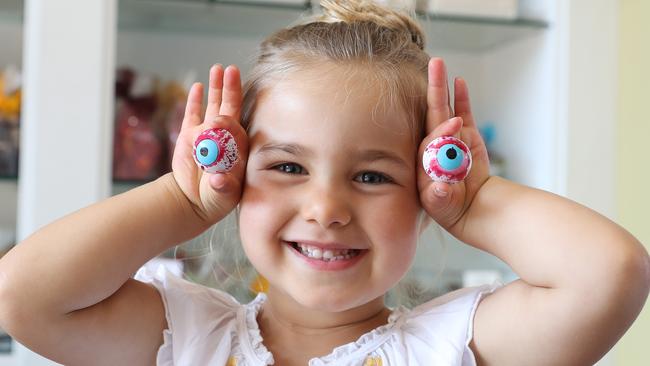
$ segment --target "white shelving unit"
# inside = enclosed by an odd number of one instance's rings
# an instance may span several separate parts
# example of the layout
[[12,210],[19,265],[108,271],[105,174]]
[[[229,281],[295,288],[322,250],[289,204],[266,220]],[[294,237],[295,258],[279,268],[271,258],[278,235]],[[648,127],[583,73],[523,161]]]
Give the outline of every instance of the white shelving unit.
[[[250,68],[249,57],[261,39],[272,30],[288,25],[307,9],[299,6],[278,7],[213,4],[197,1],[121,0],[116,14],[117,0],[90,5],[84,0],[67,0],[49,6],[46,0],[28,0],[26,15],[35,20],[26,24],[27,58],[23,64],[26,76],[23,142],[39,143],[42,149],[52,150],[61,163],[52,169],[52,160],[37,159],[38,148],[27,149],[21,158],[20,183],[0,180],[0,200],[17,202],[19,239],[55,218],[80,207],[131,187],[123,184],[111,186],[110,166],[112,133],[112,83],[115,66],[129,65],[139,72],[155,74],[166,80],[182,80],[190,70],[206,82],[209,66],[216,62],[240,65],[244,75]],[[614,145],[600,143],[614,135],[616,67],[617,2],[607,0],[578,0],[569,2],[558,0],[522,0],[522,18],[514,21],[420,16],[427,35],[428,53],[446,58],[451,76],[463,76],[468,81],[477,122],[492,121],[497,125],[497,151],[508,159],[507,177],[521,183],[567,196],[614,218]],[[425,278],[444,264],[448,273],[455,277],[467,269],[498,269],[508,282],[514,275],[501,260],[461,243],[446,235],[446,249],[440,247],[437,233],[428,230],[423,236],[413,272]],[[69,71],[82,72],[74,78],[84,78],[81,84],[59,86],[59,97],[71,101],[80,98],[79,86],[92,91],[85,101],[89,107],[82,116],[71,109],[57,110],[33,89],[36,82],[45,89],[61,81],[62,74],[49,59],[36,56],[62,41],[54,35],[68,29],[65,23],[76,22],[87,37],[82,46],[62,45],[60,52],[53,52],[59,67],[65,62]],[[22,357],[0,358],[0,365],[49,365],[20,347]],[[22,37],[20,21],[14,16],[0,14],[0,29],[10,28]],[[15,214],[16,206],[2,204],[0,215],[3,220]],[[43,131],[35,127],[44,115],[57,128]],[[80,175],[77,151],[83,151],[84,180],[74,179]],[[83,17],[61,10],[56,9],[83,9]],[[55,72],[56,78],[44,79],[43,72]],[[0,47],[16,41],[2,37]],[[613,365],[607,356],[599,365]],[[15,200],[16,192],[27,199]]]

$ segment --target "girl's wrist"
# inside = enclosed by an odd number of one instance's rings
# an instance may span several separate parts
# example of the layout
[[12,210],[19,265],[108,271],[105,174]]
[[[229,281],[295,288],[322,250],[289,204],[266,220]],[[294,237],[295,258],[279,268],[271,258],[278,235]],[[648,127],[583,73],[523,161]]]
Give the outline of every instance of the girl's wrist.
[[[510,182],[502,177],[492,175],[487,178],[476,192],[474,197],[462,216],[448,231],[451,234],[464,243],[474,246],[472,235],[475,222],[483,218],[483,214],[487,212],[495,215],[498,211],[498,207],[486,207],[486,202],[493,202],[493,200],[484,201],[483,197],[487,195],[493,198],[492,195],[500,195],[500,187]],[[474,220],[469,220],[471,216]],[[488,204],[487,206],[492,206]]]
[[155,182],[160,188],[166,200],[179,217],[179,227],[190,230],[190,239],[198,235],[209,228],[213,224],[206,221],[197,211],[195,207],[186,196],[178,184],[172,172],[169,172],[158,178]]

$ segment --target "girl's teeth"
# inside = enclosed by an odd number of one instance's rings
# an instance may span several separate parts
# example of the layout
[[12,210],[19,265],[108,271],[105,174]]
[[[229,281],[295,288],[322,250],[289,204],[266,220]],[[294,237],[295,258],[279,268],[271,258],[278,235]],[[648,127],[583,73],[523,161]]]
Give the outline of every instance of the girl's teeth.
[[345,249],[347,250],[328,250],[330,249],[323,250],[319,248],[296,243],[295,246],[302,254],[308,257],[325,261],[334,261],[338,260],[349,259],[357,255],[359,251],[355,250]]

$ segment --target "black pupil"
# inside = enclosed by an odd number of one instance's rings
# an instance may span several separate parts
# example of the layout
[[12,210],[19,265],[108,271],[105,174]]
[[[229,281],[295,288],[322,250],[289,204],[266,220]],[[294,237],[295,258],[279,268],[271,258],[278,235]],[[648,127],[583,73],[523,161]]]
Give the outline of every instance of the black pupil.
[[[366,182],[370,182],[377,181],[377,179],[373,179],[373,174],[364,174],[363,177],[364,177],[363,181]],[[371,178],[366,178],[369,177]],[[376,176],[375,174],[374,176]]]
[[200,154],[205,157],[206,156],[208,155],[208,148],[204,147],[203,146],[200,150]]
[[446,155],[448,158],[453,160],[454,159],[457,157],[457,153],[455,149],[451,148],[446,151]]

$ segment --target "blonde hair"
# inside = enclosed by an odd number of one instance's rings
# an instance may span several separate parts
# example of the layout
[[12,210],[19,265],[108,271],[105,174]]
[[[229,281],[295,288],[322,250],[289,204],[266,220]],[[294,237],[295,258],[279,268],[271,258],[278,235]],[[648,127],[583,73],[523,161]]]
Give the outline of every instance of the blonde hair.
[[[335,0],[322,0],[323,13],[306,19],[291,27],[279,30],[268,37],[261,43],[252,68],[245,83],[242,113],[242,125],[248,131],[255,112],[256,102],[266,90],[278,80],[299,71],[330,61],[335,64],[370,69],[383,87],[382,100],[377,104],[401,108],[406,115],[411,128],[413,141],[417,146],[424,136],[425,129],[428,55],[424,50],[425,38],[422,29],[410,15],[364,0],[343,1]],[[239,215],[239,207],[209,231],[209,257],[203,262],[213,267],[202,266],[192,279],[227,291],[242,301],[251,300],[245,295],[256,274],[241,248],[241,243],[231,245],[231,241],[238,239]],[[395,304],[413,306],[438,294],[409,278],[405,278],[389,293],[388,300]],[[421,210],[418,226],[418,233],[427,215]]]
[[242,111],[242,125],[248,130],[254,114],[256,102],[264,91],[275,82],[297,71],[307,69],[327,61],[340,65],[366,67],[383,86],[382,100],[386,102],[377,104],[399,107],[406,113],[413,132],[413,142],[419,141],[423,137],[426,106],[427,68],[429,57],[424,50],[424,33],[415,20],[405,13],[381,6],[366,0],[347,1],[331,0],[322,0],[323,13],[306,19],[294,26],[277,31],[262,42],[244,88],[244,95]]

